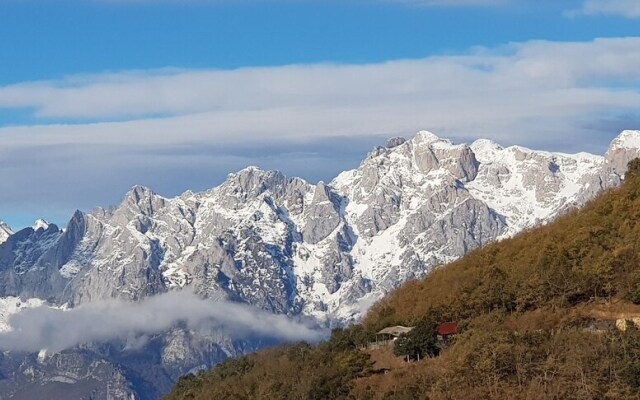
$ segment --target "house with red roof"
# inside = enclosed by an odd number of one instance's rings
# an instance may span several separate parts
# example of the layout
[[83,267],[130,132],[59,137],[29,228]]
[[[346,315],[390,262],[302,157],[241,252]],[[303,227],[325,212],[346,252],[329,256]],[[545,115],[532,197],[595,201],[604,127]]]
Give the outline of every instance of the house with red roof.
[[447,339],[450,337],[457,335],[458,331],[458,324],[455,320],[451,322],[442,323],[437,326],[437,333],[439,338],[443,340]]

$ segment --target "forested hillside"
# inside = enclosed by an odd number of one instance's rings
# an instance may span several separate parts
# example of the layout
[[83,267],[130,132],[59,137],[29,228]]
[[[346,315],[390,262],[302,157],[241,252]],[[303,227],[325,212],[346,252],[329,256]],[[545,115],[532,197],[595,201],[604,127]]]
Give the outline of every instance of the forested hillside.
[[[582,209],[571,212],[552,223],[472,252],[460,260],[437,269],[423,280],[409,282],[374,306],[362,323],[343,330],[334,330],[328,341],[315,346],[299,344],[278,347],[237,359],[229,360],[210,371],[182,378],[167,399],[199,399],[222,398],[247,399],[456,399],[477,398],[500,399],[640,399],[640,332],[629,322],[624,330],[616,328],[615,321],[640,317],[640,249],[640,159],[630,163],[624,186],[605,193]],[[412,326],[425,322],[459,321],[460,333],[437,356],[409,363],[394,362],[381,374],[380,350],[361,350],[380,328],[398,324]]]

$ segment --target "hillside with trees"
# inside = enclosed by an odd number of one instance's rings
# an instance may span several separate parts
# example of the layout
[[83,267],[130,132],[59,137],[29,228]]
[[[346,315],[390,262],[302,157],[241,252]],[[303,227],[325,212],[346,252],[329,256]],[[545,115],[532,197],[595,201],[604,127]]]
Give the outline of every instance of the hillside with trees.
[[[408,282],[374,306],[362,323],[333,331],[330,339],[314,346],[303,343],[281,346],[224,362],[210,371],[183,377],[166,399],[209,399],[214,398],[253,399],[494,399],[640,399],[640,332],[630,320],[640,317],[640,237],[640,159],[632,160],[623,186],[606,192],[580,210],[573,211],[553,222],[474,251],[458,261],[436,269],[423,280]],[[394,349],[397,355],[407,354],[420,355],[422,360],[408,363],[396,360],[386,364],[379,362],[383,353],[395,358],[387,349],[370,350],[365,347],[380,329],[394,325],[415,326],[419,333],[399,339]],[[432,333],[436,322],[458,321],[460,332],[454,339],[435,348]]]

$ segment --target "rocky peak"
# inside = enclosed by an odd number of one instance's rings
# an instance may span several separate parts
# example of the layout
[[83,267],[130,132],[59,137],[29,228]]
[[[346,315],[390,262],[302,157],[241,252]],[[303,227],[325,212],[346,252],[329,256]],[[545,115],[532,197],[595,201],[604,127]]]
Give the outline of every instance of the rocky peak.
[[4,222],[0,220],[0,244],[6,241],[13,233],[13,232],[10,226]]
[[141,213],[144,215],[150,215],[152,214],[165,205],[165,199],[155,193],[147,187],[136,185],[126,194],[121,205],[121,209],[123,207],[132,211],[135,213]]
[[135,203],[145,199],[155,195],[152,189],[144,186],[138,185],[134,185],[130,190],[125,196],[125,199],[132,199]]
[[501,152],[505,149],[500,145],[492,140],[486,139],[478,139],[472,143],[470,147],[474,153],[477,160],[482,163],[490,163],[501,157]]
[[339,212],[339,200],[337,195],[323,182],[321,181],[316,185],[312,201],[305,209],[306,223],[303,232],[303,239],[309,243],[315,244],[326,238],[329,234],[337,228],[341,220]]
[[407,141],[405,138],[401,137],[395,137],[387,140],[385,146],[387,149],[391,149],[398,146],[403,144]]
[[637,157],[640,157],[640,130],[625,130],[618,135],[615,139],[613,139],[605,155],[605,159],[616,174],[623,175],[626,171],[628,162]]
[[251,166],[231,174],[221,186],[212,190],[210,200],[234,210],[243,208],[254,200],[261,199],[271,204],[271,198],[278,205],[286,205],[290,213],[294,215],[300,214],[304,210],[305,195],[314,187],[300,178],[288,178],[279,171],[267,170]]
[[79,210],[76,210],[73,215],[69,222],[65,231],[65,235],[80,238],[83,236],[86,231],[86,221],[85,214]]
[[423,130],[424,131],[419,131],[416,135],[412,140],[415,144],[431,144],[437,142],[441,142],[451,144],[451,141],[441,138],[435,134],[429,131]]
[[431,132],[421,131],[411,141],[414,147],[414,158],[417,169],[426,175],[432,171],[440,169],[448,171],[454,178],[466,181],[472,181],[476,177],[478,170],[478,162],[474,153],[468,145],[464,144],[455,145],[451,141],[439,138]]
[[610,145],[609,149],[616,148],[623,148],[632,149],[636,150],[640,148],[640,130],[623,130],[617,137],[613,139]]
[[230,174],[223,185],[224,191],[228,194],[232,194],[244,199],[257,197],[266,191],[277,193],[281,193],[286,183],[286,179],[283,174],[278,171],[268,170],[264,170],[258,167],[251,166],[234,173]]
[[323,181],[319,181],[315,189],[312,204],[317,204],[325,202],[332,202],[332,194],[330,188]]
[[47,230],[49,227],[49,222],[43,219],[37,219],[32,226],[32,229],[35,231],[40,230],[38,229]]

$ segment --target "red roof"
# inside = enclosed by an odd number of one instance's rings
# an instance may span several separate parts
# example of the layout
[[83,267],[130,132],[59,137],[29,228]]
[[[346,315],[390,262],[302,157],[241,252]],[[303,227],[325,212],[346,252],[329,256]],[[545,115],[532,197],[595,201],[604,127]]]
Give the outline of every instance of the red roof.
[[453,335],[457,334],[458,328],[458,323],[456,322],[446,322],[448,323],[443,323],[439,325],[438,324],[437,331],[438,335],[445,336]]

